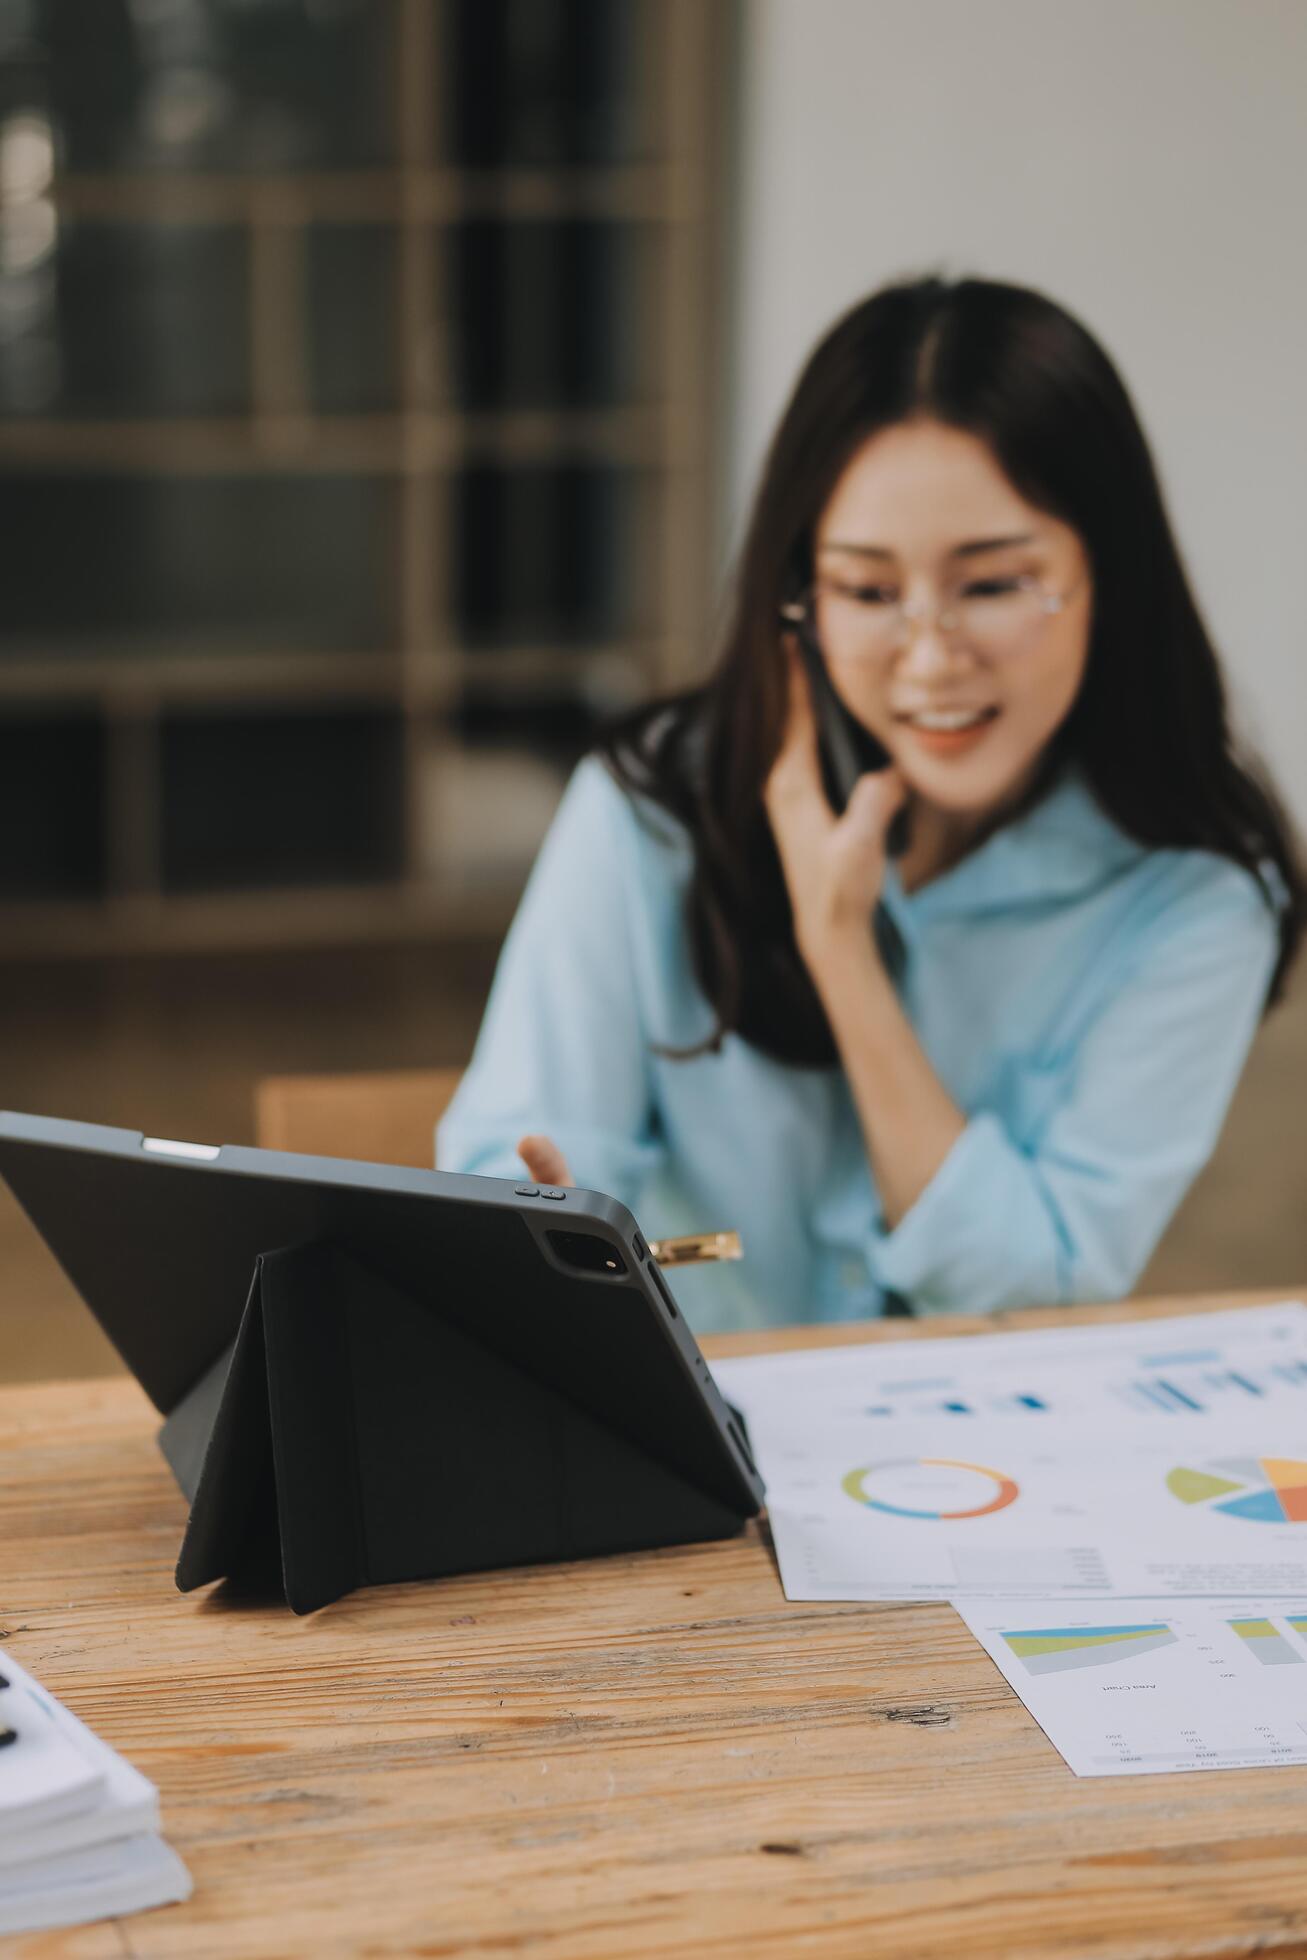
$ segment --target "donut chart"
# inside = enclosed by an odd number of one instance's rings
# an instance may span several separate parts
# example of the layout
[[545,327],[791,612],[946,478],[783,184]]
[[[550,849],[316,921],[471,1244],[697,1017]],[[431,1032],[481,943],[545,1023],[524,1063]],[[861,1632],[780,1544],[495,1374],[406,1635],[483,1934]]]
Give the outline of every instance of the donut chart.
[[916,1457],[884,1460],[850,1470],[840,1481],[845,1494],[867,1509],[890,1516],[932,1521],[963,1520],[985,1516],[1006,1508],[1019,1495],[1019,1486],[1006,1474],[991,1468],[953,1459]]
[[1166,1487],[1182,1502],[1245,1521],[1279,1523],[1307,1523],[1307,1462],[1292,1459],[1243,1457],[1212,1461],[1197,1468],[1177,1466],[1166,1475]]

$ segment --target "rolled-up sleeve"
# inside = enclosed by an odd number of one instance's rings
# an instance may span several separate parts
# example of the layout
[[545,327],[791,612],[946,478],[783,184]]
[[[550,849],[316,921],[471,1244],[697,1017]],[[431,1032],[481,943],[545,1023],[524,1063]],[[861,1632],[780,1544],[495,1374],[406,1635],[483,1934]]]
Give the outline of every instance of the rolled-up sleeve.
[[868,1256],[874,1279],[925,1313],[986,1311],[1005,1306],[1119,1297],[1130,1290],[1189,1185],[1212,1153],[1259,1021],[1279,946],[1272,905],[1249,874],[1195,853],[1170,900],[1150,919],[1105,981],[1100,1002],[1068,1046],[1047,1061],[1059,1076],[1041,1128],[1017,1144],[996,1111],[977,1109],[927,1188],[893,1230],[875,1236]]
[[600,763],[589,758],[574,773],[538,857],[503,949],[471,1063],[435,1137],[439,1168],[487,1175],[521,1176],[523,1167],[515,1146],[523,1133],[545,1133],[560,1146],[578,1183],[633,1203],[663,1154],[654,1127],[649,1041],[643,1024],[629,909],[641,896],[634,846],[635,813],[627,798]]

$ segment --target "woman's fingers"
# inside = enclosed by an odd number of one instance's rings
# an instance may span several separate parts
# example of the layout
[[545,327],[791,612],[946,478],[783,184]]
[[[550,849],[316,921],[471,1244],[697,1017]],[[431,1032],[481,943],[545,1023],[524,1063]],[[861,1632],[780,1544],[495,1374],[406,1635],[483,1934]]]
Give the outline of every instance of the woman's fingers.
[[787,720],[781,748],[764,788],[764,802],[785,875],[799,950],[815,976],[829,952],[842,958],[852,933],[868,941],[868,925],[883,883],[889,825],[909,793],[895,766],[861,775],[842,814],[836,818],[823,788],[817,723],[807,674],[792,643],[785,644],[789,688]]
[[574,1185],[574,1180],[562,1151],[548,1136],[534,1134],[523,1137],[519,1142],[517,1148],[531,1178],[538,1183],[559,1187]]
[[890,767],[861,776],[854,787],[842,821],[851,839],[875,845],[883,851],[890,824],[908,798],[908,787],[898,769]]

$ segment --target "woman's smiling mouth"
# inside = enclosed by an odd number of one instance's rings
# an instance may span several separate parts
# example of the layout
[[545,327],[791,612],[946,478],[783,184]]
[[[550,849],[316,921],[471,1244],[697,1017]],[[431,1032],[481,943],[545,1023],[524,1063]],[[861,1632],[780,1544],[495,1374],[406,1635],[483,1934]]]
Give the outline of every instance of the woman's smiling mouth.
[[952,755],[968,750],[979,742],[1001,712],[997,707],[958,708],[918,710],[895,715],[898,725],[908,730],[917,745],[933,754]]

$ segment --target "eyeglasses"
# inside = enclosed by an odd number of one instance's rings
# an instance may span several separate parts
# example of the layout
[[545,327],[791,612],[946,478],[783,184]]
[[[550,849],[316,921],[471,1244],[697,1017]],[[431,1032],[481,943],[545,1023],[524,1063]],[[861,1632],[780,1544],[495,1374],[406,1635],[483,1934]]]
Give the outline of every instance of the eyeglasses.
[[824,655],[836,661],[878,661],[893,655],[909,642],[915,627],[932,621],[951,646],[961,645],[983,657],[1003,658],[1026,651],[1036,643],[1049,618],[1063,610],[1085,582],[1082,576],[1066,591],[1053,591],[1037,576],[1026,574],[970,579],[933,606],[902,600],[886,582],[849,582],[829,576],[818,578],[794,600],[781,607],[783,619],[814,634]]

